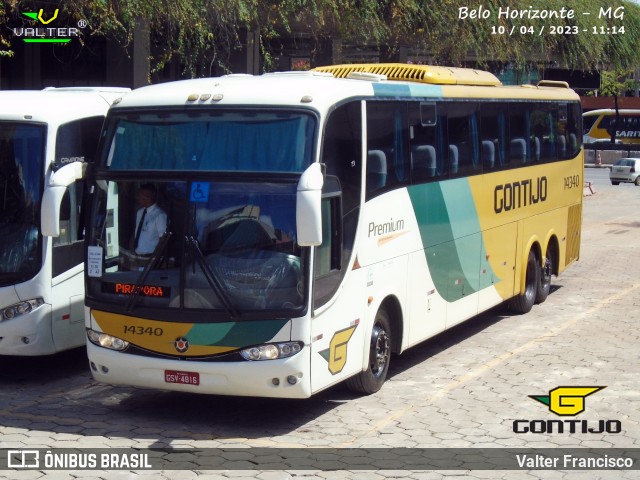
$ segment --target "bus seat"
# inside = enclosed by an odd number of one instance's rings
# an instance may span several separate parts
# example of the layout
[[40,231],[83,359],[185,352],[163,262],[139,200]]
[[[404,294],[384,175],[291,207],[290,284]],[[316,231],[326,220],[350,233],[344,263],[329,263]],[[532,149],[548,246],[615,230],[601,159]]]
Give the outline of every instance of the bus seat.
[[413,159],[412,168],[415,177],[421,179],[434,177],[436,172],[436,151],[434,146],[430,145],[421,145],[412,147],[412,161]]
[[539,137],[534,137],[533,139],[534,161],[539,162],[541,157],[541,142]]
[[493,169],[495,165],[495,146],[492,140],[482,140],[482,162],[485,168]]
[[527,159],[526,141],[522,138],[513,138],[510,143],[510,148],[511,160],[525,164]]
[[459,158],[458,147],[452,143],[449,147],[449,170],[451,174],[456,175],[458,172]]
[[574,152],[577,148],[577,146],[578,144],[576,135],[574,133],[570,133],[568,136],[569,138],[569,146],[572,152],[573,151]]
[[387,175],[387,161],[385,153],[381,150],[368,150],[367,169],[367,190],[372,191],[382,188],[386,185]]
[[566,154],[566,139],[564,135],[559,135],[557,139],[558,149],[559,156],[564,157]]

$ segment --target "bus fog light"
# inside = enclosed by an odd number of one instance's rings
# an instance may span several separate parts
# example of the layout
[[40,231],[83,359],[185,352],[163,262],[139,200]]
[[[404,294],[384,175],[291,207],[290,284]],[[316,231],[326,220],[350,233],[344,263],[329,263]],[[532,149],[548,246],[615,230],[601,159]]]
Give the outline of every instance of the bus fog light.
[[287,376],[287,381],[290,385],[294,385],[297,383],[298,379],[295,375],[291,375]]
[[290,357],[298,353],[302,350],[302,346],[301,342],[281,342],[283,343],[267,344],[251,347],[240,351],[240,355],[247,360],[253,361],[272,360]]

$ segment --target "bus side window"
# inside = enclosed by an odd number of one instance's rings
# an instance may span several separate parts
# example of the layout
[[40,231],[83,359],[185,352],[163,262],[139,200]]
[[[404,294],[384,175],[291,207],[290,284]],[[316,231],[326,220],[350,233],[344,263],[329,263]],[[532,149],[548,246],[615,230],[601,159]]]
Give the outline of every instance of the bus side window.
[[557,159],[556,148],[556,133],[557,109],[541,103],[537,103],[532,107],[530,118],[532,136],[531,139],[531,145],[534,162],[553,162]]
[[315,249],[313,300],[316,308],[327,302],[335,293],[347,269],[353,249],[360,210],[362,177],[362,132],[361,101],[355,101],[340,106],[331,113],[326,123],[320,161],[326,166],[326,174],[322,194],[322,215],[323,243]]
[[60,214],[60,236],[53,239],[52,261],[54,277],[83,262],[84,258],[83,245],[84,247],[83,235],[81,221],[81,210],[84,186],[84,181],[78,180],[68,187],[63,197]]
[[92,163],[95,155],[100,134],[104,119],[102,116],[98,116],[72,121],[59,127],[56,136],[56,149],[55,164],[59,167],[67,163],[74,161],[80,161]]
[[474,102],[450,102],[445,105],[447,118],[449,169],[449,173],[451,177],[465,176],[480,173],[482,169],[480,161],[480,152],[478,118],[478,113],[479,105]]
[[484,171],[490,171],[496,169],[505,167],[508,160],[506,146],[506,140],[508,136],[508,131],[505,112],[506,108],[505,104],[501,102],[482,104],[480,111],[480,128],[481,148],[481,156]]
[[441,104],[411,102],[409,107],[410,159],[411,182],[417,184],[436,180],[447,175],[445,145],[445,136],[443,130],[446,126],[446,119],[437,115],[437,111]]
[[531,144],[528,140],[531,136],[531,129],[529,111],[526,104],[520,104],[512,103],[509,107],[509,135],[510,160],[514,163],[514,167],[526,164],[530,162],[532,157],[531,152]]
[[410,154],[408,146],[407,109],[407,103],[368,101],[367,106],[367,185],[366,190],[368,199],[392,188],[408,183],[410,172]]
[[567,122],[568,142],[567,141],[568,154],[571,158],[577,155],[582,145],[582,137],[580,134],[582,117],[580,111],[580,107],[578,103],[568,105],[568,118]]

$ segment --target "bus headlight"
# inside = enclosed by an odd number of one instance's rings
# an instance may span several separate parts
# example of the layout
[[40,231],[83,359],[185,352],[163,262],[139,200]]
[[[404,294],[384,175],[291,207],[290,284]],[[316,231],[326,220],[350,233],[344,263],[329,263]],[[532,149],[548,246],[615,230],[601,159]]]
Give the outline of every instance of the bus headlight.
[[300,352],[302,348],[302,342],[281,342],[283,343],[267,344],[256,346],[241,350],[240,353],[246,360],[256,361],[280,359],[290,357]]
[[87,335],[90,341],[94,344],[101,347],[109,349],[116,350],[120,351],[125,349],[129,346],[129,342],[126,341],[114,336],[101,332],[97,332],[88,328]]
[[17,317],[31,312],[40,306],[44,303],[43,299],[38,297],[38,298],[28,300],[18,303],[11,305],[0,310],[0,321],[12,319]]

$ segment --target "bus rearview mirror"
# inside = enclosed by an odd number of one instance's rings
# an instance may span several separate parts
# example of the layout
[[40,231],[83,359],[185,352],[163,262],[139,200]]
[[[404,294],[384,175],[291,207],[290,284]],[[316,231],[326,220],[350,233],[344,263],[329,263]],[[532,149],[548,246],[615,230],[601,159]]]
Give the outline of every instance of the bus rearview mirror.
[[66,165],[51,174],[49,181],[49,188],[45,189],[42,199],[41,210],[41,227],[42,235],[52,237],[58,237],[60,234],[60,209],[64,195],[68,186],[77,180],[83,178],[86,167],[86,164],[79,162],[75,162]]
[[324,176],[322,170],[322,165],[318,163],[314,163],[307,168],[301,176],[297,186],[296,211],[296,219],[297,243],[301,246],[317,246],[322,244],[322,226],[321,203],[321,196],[324,180]]

